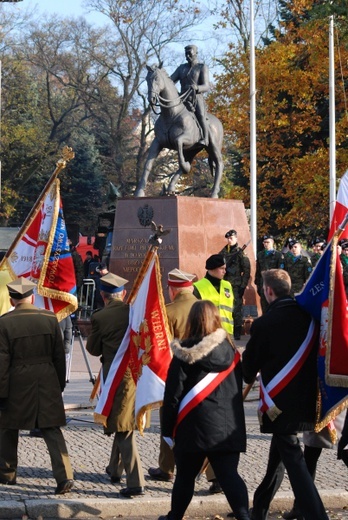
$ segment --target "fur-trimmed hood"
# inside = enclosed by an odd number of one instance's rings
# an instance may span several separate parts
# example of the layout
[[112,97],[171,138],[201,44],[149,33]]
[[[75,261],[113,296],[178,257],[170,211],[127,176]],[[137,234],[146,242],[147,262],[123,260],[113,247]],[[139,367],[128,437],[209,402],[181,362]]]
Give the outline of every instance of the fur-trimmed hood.
[[171,348],[175,357],[189,364],[192,364],[200,360],[205,357],[209,354],[220,344],[227,338],[227,333],[224,329],[220,328],[212,333],[204,337],[199,343],[195,344],[191,347],[182,346],[179,340],[175,339],[171,342]]

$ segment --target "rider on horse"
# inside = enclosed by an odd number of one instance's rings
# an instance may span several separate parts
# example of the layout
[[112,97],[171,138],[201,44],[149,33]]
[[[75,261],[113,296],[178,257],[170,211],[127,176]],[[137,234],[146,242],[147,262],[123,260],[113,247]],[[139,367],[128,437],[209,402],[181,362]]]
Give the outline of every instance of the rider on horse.
[[197,58],[198,50],[195,45],[189,45],[185,47],[185,56],[188,63],[180,65],[171,76],[171,79],[175,82],[180,81],[181,89],[181,94],[188,93],[188,96],[184,102],[186,106],[190,111],[194,111],[202,130],[203,138],[201,142],[207,146],[209,143],[209,134],[208,123],[206,115],[206,111],[203,93],[210,91],[209,74],[208,66],[203,63],[199,63]]

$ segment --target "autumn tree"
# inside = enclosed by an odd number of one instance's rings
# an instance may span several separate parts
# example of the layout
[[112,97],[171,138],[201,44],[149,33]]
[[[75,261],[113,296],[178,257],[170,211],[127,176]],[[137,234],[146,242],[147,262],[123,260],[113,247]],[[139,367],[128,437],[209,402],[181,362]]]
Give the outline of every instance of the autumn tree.
[[[329,214],[329,167],[328,150],[329,146],[328,101],[329,93],[328,72],[328,27],[326,21],[308,21],[309,0],[286,2],[287,13],[273,42],[257,50],[256,59],[257,93],[258,227],[260,234],[267,231],[276,234],[296,233],[309,238],[312,233],[327,230]],[[239,164],[245,177],[249,177],[249,64],[244,53],[230,53],[226,58],[226,73],[219,76],[216,89],[216,100],[218,104],[218,115],[223,121],[229,139],[240,153]],[[344,92],[341,79],[347,76],[347,50],[341,46],[341,64],[336,57],[336,104],[337,160],[338,170],[342,175],[347,163],[347,122]],[[229,196],[233,197],[236,189],[232,188]]]

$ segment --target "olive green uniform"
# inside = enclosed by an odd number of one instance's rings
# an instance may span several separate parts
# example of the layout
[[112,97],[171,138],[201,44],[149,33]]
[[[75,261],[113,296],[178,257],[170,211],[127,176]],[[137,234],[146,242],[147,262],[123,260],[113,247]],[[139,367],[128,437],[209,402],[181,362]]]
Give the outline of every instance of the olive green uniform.
[[[138,487],[144,487],[145,482],[143,472],[134,434],[135,426],[134,414],[136,386],[128,368],[117,390],[104,432],[106,435],[115,434],[108,470],[111,477],[120,478],[124,468],[126,472],[127,482],[127,487],[131,488]],[[94,312],[91,319],[92,325],[92,331],[87,340],[86,350],[92,355],[100,356],[103,365],[102,376],[105,381],[111,365],[127,329],[129,321],[129,306],[119,300],[111,300],[104,308]]]
[[309,257],[304,255],[294,256],[291,252],[287,252],[285,255],[286,270],[287,270],[291,279],[291,295],[294,296],[294,294],[301,292],[312,270],[311,263]]
[[74,478],[64,438],[59,427],[66,424],[62,392],[65,386],[65,355],[60,327],[54,313],[36,307],[29,303],[21,303],[12,311],[0,317],[0,398],[7,401],[4,409],[0,414],[0,479],[12,482],[16,482],[18,435],[20,430],[29,430],[40,428],[49,452],[54,476],[58,484]]
[[243,314],[242,310],[243,306],[243,295],[249,281],[251,268],[249,258],[237,244],[231,246],[227,245],[219,252],[226,258],[226,272],[224,279],[230,282],[232,286],[234,298],[233,316],[234,326],[234,334],[235,338],[240,338],[243,321]]
[[[187,318],[192,306],[197,300],[190,290],[183,288],[175,297],[174,301],[166,305],[166,310],[168,321],[168,325],[171,337],[171,339],[177,338],[178,339],[182,339],[186,328]],[[159,460],[158,458],[159,468],[165,473],[170,474],[174,473],[175,463],[173,451],[161,436],[160,445]],[[160,409],[160,415],[162,415],[162,406]]]
[[280,252],[274,249],[268,251],[264,249],[257,254],[256,267],[255,280],[255,284],[257,288],[257,291],[260,297],[262,312],[265,313],[269,305],[264,295],[263,290],[263,279],[261,273],[270,269],[285,269],[285,262],[284,255]]

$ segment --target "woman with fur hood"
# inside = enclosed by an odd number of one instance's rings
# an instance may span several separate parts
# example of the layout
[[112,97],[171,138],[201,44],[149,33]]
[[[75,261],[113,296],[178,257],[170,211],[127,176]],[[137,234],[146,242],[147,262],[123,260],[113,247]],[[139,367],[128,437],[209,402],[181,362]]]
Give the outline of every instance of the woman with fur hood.
[[221,324],[218,308],[208,300],[200,300],[193,305],[189,314],[185,334],[183,341],[174,340],[171,345],[174,357],[169,368],[164,396],[162,434],[164,439],[173,447],[177,471],[172,493],[171,510],[167,515],[160,516],[158,520],[181,520],[193,496],[195,479],[207,457],[234,513],[237,520],[248,520],[248,493],[245,483],[238,473],[239,453],[246,451],[246,434],[242,392],[242,373],[239,353],[235,349]]

